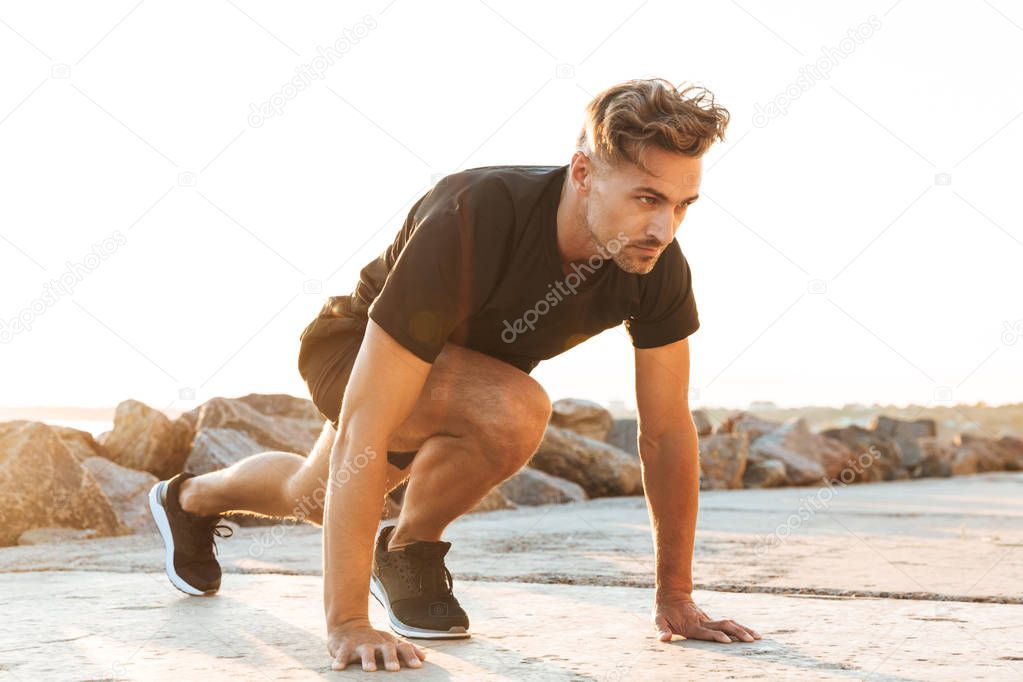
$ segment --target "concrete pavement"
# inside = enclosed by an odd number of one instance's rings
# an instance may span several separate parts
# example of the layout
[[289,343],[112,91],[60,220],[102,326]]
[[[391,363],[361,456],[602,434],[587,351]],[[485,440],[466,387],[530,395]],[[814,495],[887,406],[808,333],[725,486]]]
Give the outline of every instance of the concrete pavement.
[[[471,617],[474,636],[466,641],[427,644],[427,666],[400,674],[421,679],[563,679],[602,680],[718,678],[811,679],[1023,679],[1023,509],[1023,473],[1000,474],[868,484],[833,489],[799,488],[702,492],[695,570],[698,604],[713,617],[734,619],[759,630],[765,639],[754,643],[657,642],[649,625],[653,554],[643,498],[620,498],[473,515],[453,523],[445,537],[454,543],[448,561],[459,597]],[[235,537],[218,541],[226,574],[218,596],[192,599],[173,589],[162,572],[162,544],[155,533],[48,546],[11,547],[0,550],[0,590],[4,627],[0,632],[0,679],[182,679],[230,677],[285,679],[369,675],[356,669],[330,672],[323,631],[320,529],[306,524],[236,529]],[[371,618],[383,629],[384,612],[371,600]]]

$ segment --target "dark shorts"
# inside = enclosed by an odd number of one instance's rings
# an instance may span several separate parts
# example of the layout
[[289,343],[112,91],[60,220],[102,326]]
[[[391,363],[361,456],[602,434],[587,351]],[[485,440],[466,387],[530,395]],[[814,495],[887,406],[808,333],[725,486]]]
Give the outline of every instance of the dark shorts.
[[[354,362],[365,334],[368,318],[363,314],[353,311],[350,296],[333,296],[328,298],[316,317],[307,325],[300,335],[301,342],[298,359],[298,370],[308,387],[312,401],[322,415],[337,429],[342,399],[353,368]],[[388,461],[401,469],[407,469],[417,451],[406,452],[388,451]]]

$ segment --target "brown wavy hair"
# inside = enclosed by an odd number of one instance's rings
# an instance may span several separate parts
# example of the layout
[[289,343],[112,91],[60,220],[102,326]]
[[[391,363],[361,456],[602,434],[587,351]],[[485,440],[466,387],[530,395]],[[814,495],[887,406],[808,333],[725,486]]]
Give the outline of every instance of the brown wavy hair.
[[640,160],[645,149],[651,145],[690,157],[701,157],[716,140],[724,141],[726,128],[730,119],[729,111],[716,103],[713,94],[701,86],[681,84],[678,88],[663,78],[629,80],[611,87],[598,94],[587,106],[583,126],[577,141],[577,149],[602,162],[615,166],[626,160],[646,170]]

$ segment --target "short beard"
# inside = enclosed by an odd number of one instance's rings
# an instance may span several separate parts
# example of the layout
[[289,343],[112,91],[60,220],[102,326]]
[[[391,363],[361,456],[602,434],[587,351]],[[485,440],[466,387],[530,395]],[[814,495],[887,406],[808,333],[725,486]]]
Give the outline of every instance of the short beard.
[[630,255],[627,249],[627,243],[619,245],[616,251],[612,252],[599,238],[594,230],[594,225],[601,223],[599,214],[591,213],[589,205],[583,216],[584,224],[589,240],[589,250],[604,259],[608,257],[623,271],[634,274],[648,274],[655,267],[659,257],[647,260],[641,257]]
[[601,242],[592,228],[592,223],[587,215],[586,228],[589,238],[589,249],[603,259],[609,259],[617,265],[619,269],[632,274],[647,274],[656,266],[657,258],[648,260],[628,254],[627,244],[619,243],[617,250],[612,252],[608,245]]
[[627,255],[624,248],[612,255],[612,259],[619,268],[626,272],[643,275],[649,273],[653,269],[657,262],[658,258],[652,258],[648,260],[637,257]]

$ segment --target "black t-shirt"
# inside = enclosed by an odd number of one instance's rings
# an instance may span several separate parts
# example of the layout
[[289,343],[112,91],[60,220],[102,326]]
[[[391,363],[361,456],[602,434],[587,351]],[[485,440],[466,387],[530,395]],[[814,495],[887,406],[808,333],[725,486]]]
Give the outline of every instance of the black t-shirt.
[[635,348],[658,347],[690,336],[699,326],[689,267],[676,239],[672,241],[646,276],[625,272],[611,260],[592,259],[576,266],[567,276],[563,271],[557,246],[556,217],[566,166],[494,166],[474,168],[446,176],[414,204],[393,243],[376,259],[363,268],[353,296],[353,309],[362,310],[404,347],[426,362],[433,362],[448,341],[505,361],[528,373],[542,360],[552,358],[594,335],[625,322]]

